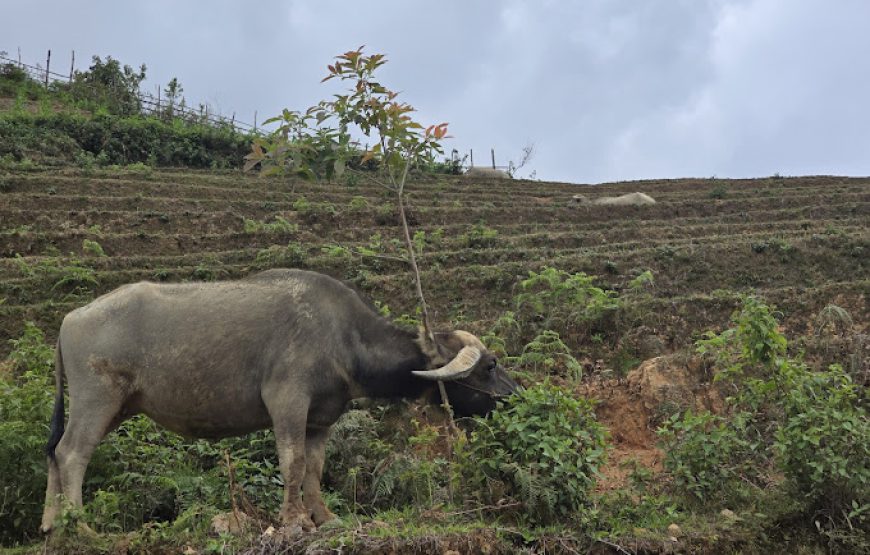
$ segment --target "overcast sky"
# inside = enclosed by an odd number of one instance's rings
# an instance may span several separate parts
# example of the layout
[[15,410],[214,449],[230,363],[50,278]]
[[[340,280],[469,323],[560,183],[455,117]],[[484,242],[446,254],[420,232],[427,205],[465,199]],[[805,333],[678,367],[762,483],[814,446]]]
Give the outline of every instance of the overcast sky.
[[251,123],[256,109],[260,120],[285,108],[303,109],[337,91],[333,83],[319,84],[334,55],[365,44],[369,53],[386,53],[390,62],[382,68],[382,81],[418,109],[421,123],[450,122],[451,146],[463,152],[474,149],[477,165],[489,161],[489,148],[495,148],[498,165],[520,158],[523,146],[534,143],[536,154],[529,167],[539,179],[584,183],[664,177],[726,177],[817,174],[870,175],[870,2],[863,0],[729,0],[439,1],[283,1],[98,1],[28,0],[4,2],[0,17],[0,48],[28,63],[44,62],[46,49],[53,49],[52,70],[67,71],[74,48],[79,69],[86,69],[91,55],[110,55],[129,65],[147,64],[146,89],[153,90],[177,75],[190,104],[207,102],[225,114]]

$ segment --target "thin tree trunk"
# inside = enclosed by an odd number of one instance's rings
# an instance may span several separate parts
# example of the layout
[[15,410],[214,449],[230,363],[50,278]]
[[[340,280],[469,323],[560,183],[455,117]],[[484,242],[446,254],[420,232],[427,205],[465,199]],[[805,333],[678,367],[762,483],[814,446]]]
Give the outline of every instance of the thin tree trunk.
[[[404,188],[410,165],[410,156],[406,161],[401,180],[397,185],[397,193],[400,217],[409,261],[413,271],[415,279],[416,292],[420,303],[424,330],[426,338],[434,348],[436,345],[429,319],[427,306],[423,292],[421,278],[405,212],[404,199]],[[439,380],[438,385],[443,407],[448,414],[448,423],[451,434],[457,431],[453,416],[453,412],[443,382]]]
[[429,341],[434,345],[434,338],[428,314],[428,310],[422,287],[420,272],[417,263],[413,243],[411,238],[406,216],[403,191],[404,187],[404,182],[407,175],[407,170],[408,164],[406,164],[405,172],[399,185],[397,191],[400,218],[402,225],[405,244],[409,256],[408,257],[415,279],[415,284],[417,296],[420,303],[424,330]]

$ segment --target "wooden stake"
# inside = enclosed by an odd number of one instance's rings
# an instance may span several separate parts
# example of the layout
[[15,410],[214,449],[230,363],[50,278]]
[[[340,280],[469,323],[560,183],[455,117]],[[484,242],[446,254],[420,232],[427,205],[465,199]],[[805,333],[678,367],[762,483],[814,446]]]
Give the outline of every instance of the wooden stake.
[[76,51],[72,50],[71,63],[69,78],[70,83],[71,82],[73,81],[74,73],[75,56],[75,52]]
[[491,149],[492,164],[492,168],[495,169],[496,169],[496,167],[494,149]]
[[47,58],[45,76],[45,87],[48,88],[49,80],[49,70],[50,66],[51,50],[49,49],[47,54]]

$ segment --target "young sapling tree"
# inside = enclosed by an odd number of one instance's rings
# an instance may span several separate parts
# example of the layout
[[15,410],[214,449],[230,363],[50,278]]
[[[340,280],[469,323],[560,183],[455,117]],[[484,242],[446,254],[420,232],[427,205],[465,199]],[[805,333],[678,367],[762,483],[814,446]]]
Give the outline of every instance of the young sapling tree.
[[[413,118],[414,107],[398,99],[399,93],[388,89],[377,80],[375,72],[388,61],[383,54],[366,55],[361,47],[337,56],[333,64],[328,65],[328,74],[321,82],[336,79],[347,86],[343,94],[335,94],[332,100],[324,100],[302,112],[284,110],[281,115],[267,120],[263,124],[278,123],[277,128],[271,135],[255,139],[244,169],[249,170],[259,166],[261,173],[267,175],[289,175],[312,179],[341,177],[345,172],[353,172],[385,188],[395,195],[408,262],[412,269],[426,340],[435,344],[413,242],[406,215],[406,184],[411,168],[434,161],[436,155],[444,154],[440,142],[447,137],[447,122],[425,127]],[[360,141],[363,137],[374,144],[371,148],[362,148]],[[372,166],[375,171],[362,171]]]

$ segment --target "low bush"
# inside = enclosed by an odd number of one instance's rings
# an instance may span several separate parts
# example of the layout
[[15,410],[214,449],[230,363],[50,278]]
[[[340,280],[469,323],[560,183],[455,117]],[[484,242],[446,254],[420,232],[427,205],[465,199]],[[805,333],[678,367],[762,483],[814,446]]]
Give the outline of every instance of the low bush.
[[304,266],[307,256],[307,250],[299,242],[290,242],[285,246],[275,245],[259,250],[256,255],[253,266],[258,269],[266,269],[284,267],[295,268]]
[[814,370],[802,361],[788,356],[788,342],[780,331],[773,310],[755,297],[744,297],[741,308],[732,317],[733,327],[698,342],[698,352],[714,359],[719,368],[716,381],[728,383],[736,393],[726,400],[726,415],[718,416],[707,413],[675,415],[659,430],[666,452],[665,466],[677,486],[700,500],[723,500],[723,491],[741,491],[740,482],[762,488],[765,473],[778,469],[799,513],[788,518],[805,519],[829,539],[832,549],[852,551],[870,546],[868,519],[870,514],[870,415],[859,399],[859,391],[843,368],[835,364],[824,370]]
[[581,518],[589,506],[589,493],[594,485],[599,468],[605,461],[605,428],[596,421],[591,400],[573,397],[565,390],[545,382],[521,391],[510,397],[488,418],[475,417],[476,428],[460,451],[463,478],[480,501],[489,504],[504,503],[504,498],[520,502],[522,509],[516,512],[517,516],[534,524],[548,524],[560,520]]
[[8,359],[11,371],[4,373],[0,370],[0,476],[0,545],[14,544],[34,537],[38,530],[45,493],[46,469],[44,449],[48,434],[48,425],[54,401],[54,384],[51,375],[54,351],[45,341],[44,333],[32,323],[27,322],[21,339],[12,340],[12,350]]
[[613,321],[622,303],[615,292],[604,290],[594,284],[595,278],[582,272],[572,274],[552,267],[545,267],[539,272],[529,271],[529,277],[519,282],[519,293],[515,296],[516,312],[524,315],[522,323],[524,327],[536,334],[546,329],[556,330],[566,336],[578,332],[593,334],[611,331]]
[[676,414],[664,422],[658,432],[665,454],[664,467],[671,477],[677,490],[688,494],[693,500],[711,507],[717,506],[726,507],[745,502],[765,486],[770,463],[766,446],[753,439],[751,431],[751,415],[745,412],[727,417],[713,414],[707,411],[696,413],[688,411],[682,414]]
[[487,227],[482,221],[473,226],[463,235],[462,240],[465,247],[473,249],[477,249],[490,248],[496,246],[498,238],[498,231],[492,228]]
[[521,354],[517,357],[510,357],[511,362],[516,363],[518,372],[524,371],[535,377],[557,375],[579,381],[582,377],[583,369],[581,365],[571,353],[567,345],[563,342],[558,333],[551,330],[545,330],[524,346]]
[[814,507],[832,515],[839,515],[862,504],[866,513],[870,512],[870,418],[858,399],[858,389],[841,367],[835,365],[824,371],[810,371],[801,365],[791,365],[783,369],[789,393],[783,399],[784,422],[776,431],[775,447],[780,467],[798,495],[809,501]]

